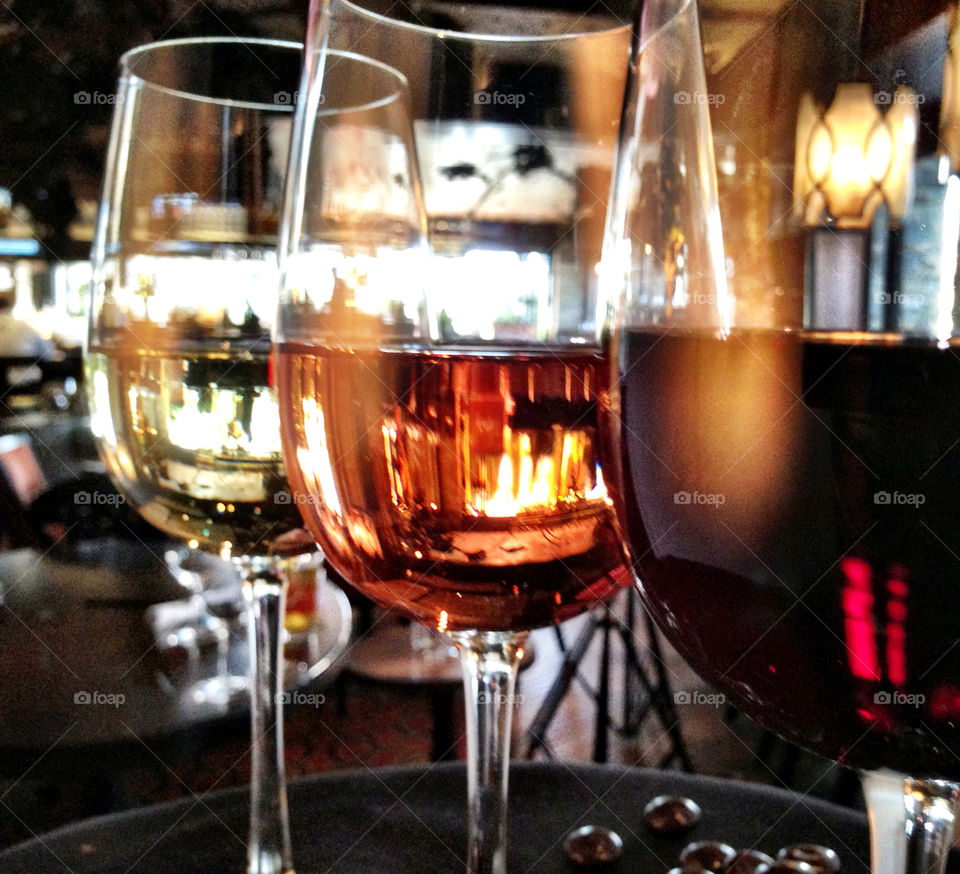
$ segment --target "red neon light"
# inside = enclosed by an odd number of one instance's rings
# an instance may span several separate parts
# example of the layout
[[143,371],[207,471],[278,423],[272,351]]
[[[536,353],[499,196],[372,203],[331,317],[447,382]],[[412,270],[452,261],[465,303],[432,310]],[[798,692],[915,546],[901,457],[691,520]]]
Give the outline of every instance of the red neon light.
[[887,605],[887,612],[888,616],[893,622],[902,624],[906,620],[907,614],[907,608],[903,601],[897,600],[890,600]]
[[841,569],[846,581],[842,594],[842,605],[845,616],[845,637],[850,671],[855,677],[878,682],[880,676],[875,627],[872,610],[874,600],[871,590],[872,571],[868,563],[860,558],[848,557],[841,561]]
[[886,626],[886,651],[887,669],[890,681],[897,686],[903,686],[906,682],[907,677],[905,651],[905,632],[902,624],[892,622]]
[[902,599],[907,597],[908,591],[908,585],[900,579],[895,578],[888,581],[887,586],[889,593],[894,597]]
[[908,614],[906,599],[910,588],[906,581],[908,570],[900,564],[893,564],[890,569],[890,577],[887,582],[887,590],[890,595],[890,599],[887,604],[887,614],[889,621],[886,627],[886,653],[887,669],[890,680],[896,686],[906,685],[907,677],[906,654],[905,650],[906,636],[905,624]]

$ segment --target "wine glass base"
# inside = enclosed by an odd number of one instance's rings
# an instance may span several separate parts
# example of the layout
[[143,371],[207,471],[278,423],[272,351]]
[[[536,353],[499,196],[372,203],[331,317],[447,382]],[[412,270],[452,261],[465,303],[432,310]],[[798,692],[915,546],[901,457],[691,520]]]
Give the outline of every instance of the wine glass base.
[[219,708],[230,709],[247,705],[249,701],[249,677],[227,674],[213,677],[195,683],[185,689],[183,694],[185,698],[195,705],[200,706],[208,705]]
[[870,821],[872,866],[873,874],[943,874],[954,835],[954,825],[960,803],[960,784],[937,780],[923,780],[886,770],[862,772],[861,778]]

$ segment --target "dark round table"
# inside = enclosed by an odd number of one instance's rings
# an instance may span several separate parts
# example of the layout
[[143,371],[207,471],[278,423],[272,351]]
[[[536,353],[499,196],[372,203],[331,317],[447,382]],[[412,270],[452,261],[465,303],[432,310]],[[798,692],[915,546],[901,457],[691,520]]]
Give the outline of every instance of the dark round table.
[[[226,701],[208,701],[193,695],[191,686],[166,673],[157,631],[151,627],[151,618],[188,602],[170,600],[185,597],[159,558],[149,551],[143,563],[121,570],[106,563],[97,565],[63,561],[28,548],[0,554],[0,678],[3,690],[0,712],[0,771],[18,775],[41,756],[99,749],[109,756],[118,745],[142,747],[143,743],[191,733],[223,721],[246,721],[250,709],[246,691]],[[310,630],[288,646],[287,690],[313,689],[346,649],[351,629],[350,605],[341,590],[326,582],[319,588],[317,621]],[[230,635],[227,661],[235,676],[245,680],[248,660],[246,632],[241,623]],[[240,599],[239,582],[227,564],[229,574],[219,586],[232,602]]]
[[[0,774],[18,789],[0,807],[0,836],[22,838],[69,816],[95,816],[127,807],[143,794],[142,786],[202,761],[203,757],[236,739],[249,738],[250,722],[246,676],[248,660],[246,632],[239,618],[225,618],[217,627],[217,641],[192,658],[191,650],[176,646],[160,653],[167,620],[187,604],[179,587],[164,564],[163,551],[142,560],[129,554],[129,544],[120,544],[114,554],[102,547],[102,562],[68,560],[22,548],[0,556]],[[285,681],[292,709],[335,679],[352,624],[349,602],[341,590],[327,582],[318,589],[318,613],[313,626],[287,643]],[[232,603],[241,595],[235,573],[214,588]],[[225,677],[214,689],[223,694],[212,696],[209,677]],[[221,660],[226,625],[226,666]]]
[[[669,772],[608,766],[517,762],[511,776],[509,871],[571,874],[560,847],[567,831],[581,824],[592,823],[612,827],[624,838],[624,858],[605,870],[617,874],[664,874],[676,864],[678,852],[689,840],[722,839],[738,848],[756,847],[774,855],[783,844],[812,841],[834,847],[842,859],[844,874],[862,874],[869,871],[867,825],[864,815],[795,794],[755,785]],[[465,868],[465,771],[462,764],[454,763],[323,775],[291,782],[289,796],[297,874],[336,872],[347,874],[462,874]],[[0,853],[0,870],[7,874],[65,871],[104,874],[240,874],[244,868],[249,793],[242,788],[81,822]],[[653,796],[676,792],[695,799],[704,810],[703,819],[690,835],[670,837],[650,833],[642,823],[642,808]]]

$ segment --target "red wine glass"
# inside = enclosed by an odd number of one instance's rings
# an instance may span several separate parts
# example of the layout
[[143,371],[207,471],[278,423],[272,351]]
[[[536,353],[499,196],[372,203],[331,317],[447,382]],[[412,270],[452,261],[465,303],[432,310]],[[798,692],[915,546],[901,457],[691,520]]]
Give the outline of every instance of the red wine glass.
[[[955,283],[960,189],[947,137],[937,141],[940,103],[925,99],[920,85],[931,69],[895,42],[874,58],[862,37],[859,3],[798,5],[779,19],[705,20],[707,77],[695,3],[687,0],[647,1],[634,45],[602,271],[614,308],[611,339],[618,414],[612,424],[610,481],[646,604],[667,636],[694,668],[746,713],[781,736],[860,771],[871,816],[874,872],[943,871],[951,839],[960,778],[960,656],[953,585],[960,549],[956,520],[960,478],[960,364]],[[922,38],[947,44],[945,18]]]

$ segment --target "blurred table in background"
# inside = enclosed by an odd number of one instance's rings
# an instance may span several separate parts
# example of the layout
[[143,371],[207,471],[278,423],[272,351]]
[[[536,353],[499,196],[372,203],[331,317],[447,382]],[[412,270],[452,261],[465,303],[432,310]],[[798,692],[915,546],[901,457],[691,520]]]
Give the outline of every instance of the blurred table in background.
[[[0,558],[0,775],[18,780],[26,776],[42,785],[70,784],[89,796],[82,806],[87,815],[116,808],[111,793],[126,767],[169,768],[178,761],[201,755],[209,744],[249,732],[248,699],[242,686],[228,701],[218,701],[196,694],[197,663],[190,651],[168,646],[162,638],[164,622],[184,613],[184,592],[167,570],[162,557],[143,547],[137,556],[131,543],[104,542],[98,548],[100,562],[68,561],[27,548],[0,554]],[[341,590],[325,581],[318,588],[317,620],[312,627],[292,640],[288,652],[287,689],[295,706],[299,695],[325,687],[335,677],[335,663],[346,647],[352,626],[349,602]],[[236,603],[234,620],[221,623],[230,630],[225,662],[231,676],[246,677],[247,641],[241,614],[239,581],[233,576],[221,582],[220,601]]]
[[[0,683],[4,689],[0,714],[0,769],[7,770],[11,752],[20,748],[32,756],[55,745],[59,751],[166,737],[239,712],[244,716],[247,703],[243,695],[228,708],[180,694],[175,677],[158,652],[158,643],[150,627],[144,604],[182,598],[184,594],[158,558],[117,570],[108,553],[102,565],[69,563],[26,549],[0,554],[0,584],[3,600],[0,610]],[[351,626],[349,605],[341,591],[328,583],[319,587],[318,622],[297,644],[309,660],[292,665],[287,688],[304,688],[317,681],[345,649]],[[247,644],[242,619],[231,631],[229,661],[232,674],[245,674]],[[110,697],[110,703],[96,704],[95,695]],[[240,601],[239,581],[235,582],[235,601]]]

